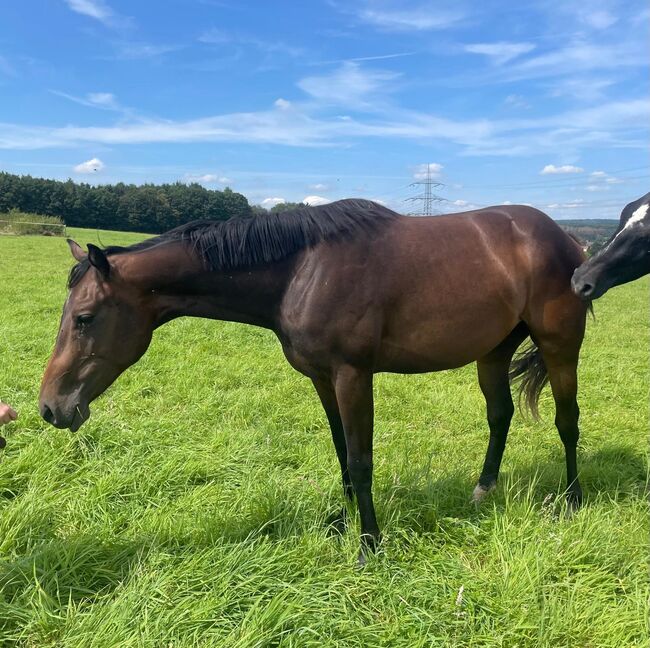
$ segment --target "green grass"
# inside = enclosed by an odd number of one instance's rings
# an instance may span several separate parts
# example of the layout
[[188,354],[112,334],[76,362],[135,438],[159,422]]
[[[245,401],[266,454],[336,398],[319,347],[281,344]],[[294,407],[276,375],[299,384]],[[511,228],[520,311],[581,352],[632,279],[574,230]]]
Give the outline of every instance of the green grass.
[[[240,325],[185,319],[160,328],[147,355],[94,404],[92,418],[76,435],[49,427],[37,416],[38,385],[56,335],[71,257],[62,239],[1,237],[0,252],[0,397],[19,409],[20,421],[2,430],[9,443],[0,456],[0,645],[37,647],[162,646],[392,646],[609,647],[648,646],[647,509],[646,501],[649,362],[648,278],[614,290],[596,303],[596,322],[590,320],[580,366],[582,421],[579,461],[586,505],[573,519],[563,517],[564,459],[547,390],[542,399],[542,422],[514,418],[498,491],[477,511],[468,503],[488,443],[484,407],[472,366],[457,371],[419,376],[381,375],[376,380],[375,502],[386,539],[378,556],[360,571],[355,566],[359,526],[340,539],[327,536],[323,520],[341,500],[337,465],[325,419],[309,382],[290,368],[270,332]],[[104,244],[133,242],[139,237],[105,232],[100,235]],[[81,243],[98,241],[95,232],[72,231]]]
[[61,236],[65,235],[66,231],[65,225],[61,219],[57,217],[40,215],[40,214],[22,212],[16,209],[12,209],[7,212],[0,212],[0,234],[21,235],[36,235]]

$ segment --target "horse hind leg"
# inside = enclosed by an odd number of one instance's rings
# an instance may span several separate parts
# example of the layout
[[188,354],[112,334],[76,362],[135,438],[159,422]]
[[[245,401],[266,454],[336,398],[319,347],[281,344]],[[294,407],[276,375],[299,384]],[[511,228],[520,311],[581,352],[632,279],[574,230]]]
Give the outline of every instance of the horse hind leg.
[[578,508],[582,502],[582,490],[579,482],[577,464],[577,446],[579,438],[579,416],[580,412],[577,400],[577,391],[578,383],[577,378],[578,348],[572,351],[567,349],[559,353],[555,344],[548,345],[540,340],[540,348],[546,366],[556,408],[555,424],[565,450],[567,485],[566,497],[570,512]]
[[514,410],[509,381],[509,372],[511,360],[518,346],[528,335],[528,328],[521,322],[506,338],[500,345],[477,362],[479,384],[485,399],[487,418],[490,431],[490,437],[482,471],[471,498],[474,503],[479,503],[496,485],[510,425]]
[[566,294],[563,299],[559,299],[545,309],[542,325],[529,324],[532,336],[539,348],[548,376],[552,391],[556,409],[555,424],[565,449],[567,480],[567,500],[570,510],[578,508],[582,501],[582,492],[578,477],[577,462],[577,446],[579,438],[579,407],[577,401],[577,391],[578,387],[577,370],[580,349],[584,335],[587,307],[571,294]]

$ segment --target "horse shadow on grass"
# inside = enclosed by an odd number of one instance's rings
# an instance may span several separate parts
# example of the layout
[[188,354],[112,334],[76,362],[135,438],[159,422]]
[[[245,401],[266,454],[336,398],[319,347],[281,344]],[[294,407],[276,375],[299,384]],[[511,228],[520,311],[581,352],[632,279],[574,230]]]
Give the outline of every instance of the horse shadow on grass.
[[[471,503],[471,496],[478,477],[478,470],[472,474],[450,470],[444,475],[433,478],[421,472],[402,484],[385,484],[375,490],[375,502],[383,519],[397,518],[401,531],[436,531],[442,518],[452,518],[479,521],[486,511],[495,507],[504,513],[509,505],[525,504],[540,509],[552,504],[558,510],[563,502],[566,479],[564,456],[561,448],[535,462],[522,465],[515,464],[501,472],[496,489],[478,506]],[[604,498],[616,502],[644,496],[647,492],[649,479],[646,457],[627,446],[611,445],[590,453],[582,453],[579,457],[579,476],[584,496],[583,506],[587,508],[597,500]]]
[[[324,499],[321,520],[306,520],[309,511],[290,502],[279,501],[269,513],[269,520],[260,527],[259,520],[232,519],[223,524],[208,527],[191,536],[180,531],[167,537],[123,539],[108,542],[86,535],[62,539],[53,535],[25,554],[0,562],[0,590],[6,609],[0,620],[0,630],[5,638],[18,637],[29,619],[24,616],[31,608],[29,601],[37,591],[51,611],[63,611],[71,605],[90,604],[129,582],[137,568],[159,551],[186,555],[219,543],[226,552],[229,543],[281,542],[313,531],[317,522],[323,531],[327,513],[340,502]],[[479,523],[484,513],[469,502],[476,475],[451,472],[435,479],[426,473],[407,475],[396,482],[378,481],[375,496],[381,522],[399,530],[400,535],[441,532],[440,541],[444,543],[455,530],[462,534],[465,522]],[[648,486],[648,469],[645,456],[628,447],[612,445],[581,456],[581,476],[586,506],[602,495],[614,502],[642,496]],[[494,505],[506,515],[507,502],[526,501],[542,509],[550,495],[557,499],[561,498],[564,481],[564,460],[559,452],[532,464],[516,467],[502,474],[500,484],[491,496],[493,504],[485,503],[490,511]],[[355,533],[356,525],[352,525],[349,533]]]
[[[516,463],[502,473],[495,491],[478,507],[470,502],[480,466],[474,471],[461,472],[450,467],[445,473],[432,475],[427,469],[400,475],[391,481],[384,476],[377,477],[373,491],[380,524],[384,526],[388,522],[406,532],[435,532],[443,519],[478,521],[493,507],[505,513],[509,506],[524,503],[535,508],[548,508],[550,502],[559,513],[566,485],[565,461],[562,447],[548,453],[537,461],[522,465]],[[204,545],[212,541],[239,543],[258,538],[279,541],[298,537],[313,532],[315,528],[332,533],[332,528],[327,529],[330,518],[343,505],[343,496],[336,487],[332,492],[324,493],[316,511],[311,507],[303,507],[297,498],[289,499],[276,494],[270,498],[265,509],[257,515],[223,519],[217,524],[207,524],[194,539]],[[591,452],[583,452],[579,458],[580,476],[586,508],[603,498],[616,502],[642,496],[648,486],[648,469],[645,456],[628,446],[612,445]],[[354,519],[357,507],[353,506],[348,509]],[[357,532],[351,524],[350,533]]]

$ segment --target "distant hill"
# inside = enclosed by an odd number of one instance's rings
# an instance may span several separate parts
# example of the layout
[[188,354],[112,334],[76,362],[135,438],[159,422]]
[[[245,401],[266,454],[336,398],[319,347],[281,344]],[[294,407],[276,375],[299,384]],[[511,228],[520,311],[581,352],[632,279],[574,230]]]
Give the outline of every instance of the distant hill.
[[575,236],[588,247],[590,253],[594,253],[612,236],[618,225],[619,221],[612,219],[572,219],[570,220],[560,220],[556,221],[561,227],[571,234]]

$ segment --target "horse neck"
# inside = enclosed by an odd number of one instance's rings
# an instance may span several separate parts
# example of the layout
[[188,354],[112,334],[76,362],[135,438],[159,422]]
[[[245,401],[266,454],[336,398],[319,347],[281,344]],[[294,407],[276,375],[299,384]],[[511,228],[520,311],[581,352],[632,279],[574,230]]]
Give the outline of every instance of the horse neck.
[[211,271],[206,269],[196,255],[183,244],[171,244],[144,251],[114,257],[119,265],[119,272],[126,282],[137,287],[143,301],[153,310],[155,327],[178,317],[193,316],[246,323],[275,329],[279,307],[293,268],[293,261],[287,260],[257,268]]

